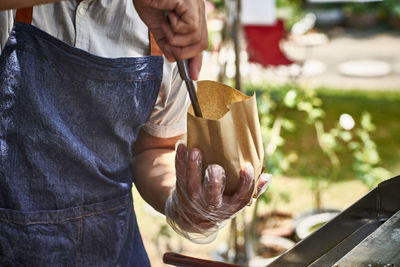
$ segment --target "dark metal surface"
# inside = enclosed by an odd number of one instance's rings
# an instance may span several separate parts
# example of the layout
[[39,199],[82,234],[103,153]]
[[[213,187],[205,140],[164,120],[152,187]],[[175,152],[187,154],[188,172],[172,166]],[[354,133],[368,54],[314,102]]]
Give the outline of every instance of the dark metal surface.
[[334,266],[352,266],[356,265],[361,266],[397,266],[400,262],[400,211],[399,211],[385,222],[385,223],[365,239],[347,254],[338,261]]
[[[308,266],[310,267],[331,266],[339,259],[345,255],[350,251],[363,240],[372,233],[382,224],[379,220],[373,219],[368,222],[346,238],[335,247],[330,250],[325,254]],[[340,231],[340,228],[335,230]]]
[[400,194],[398,193],[400,188],[400,176],[384,181],[362,198],[325,225],[308,237],[300,242],[294,247],[279,257],[268,266],[332,266],[366,238],[376,232],[382,225],[387,220],[400,210]]
[[186,60],[177,60],[177,64],[179,72],[181,77],[185,82],[189,95],[195,115],[198,117],[202,117],[202,113],[200,107],[196,93],[196,89],[194,83],[190,77],[187,62]]

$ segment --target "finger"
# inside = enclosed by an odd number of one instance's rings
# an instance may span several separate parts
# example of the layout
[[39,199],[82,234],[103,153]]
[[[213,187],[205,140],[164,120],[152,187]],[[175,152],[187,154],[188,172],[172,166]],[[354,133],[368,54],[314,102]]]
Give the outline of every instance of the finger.
[[272,174],[262,173],[257,184],[257,188],[256,195],[257,198],[262,194],[264,193],[268,186],[272,181]]
[[176,60],[172,53],[168,48],[169,47],[167,47],[163,49],[159,48],[162,50],[165,57],[168,61],[172,63],[176,61]]
[[253,166],[249,163],[246,163],[242,170],[240,172],[240,180],[239,187],[237,191],[233,196],[232,201],[239,205],[241,207],[245,206],[251,200],[254,189],[254,170]]
[[179,183],[181,184],[185,182],[186,171],[187,159],[187,150],[184,144],[178,144],[176,151],[175,160],[176,175],[177,179],[177,183]]
[[189,62],[189,73],[192,80],[198,80],[200,71],[202,66],[202,60],[203,56],[202,53],[201,53],[196,56],[190,59]]
[[198,201],[200,198],[201,192],[202,162],[202,158],[201,153],[199,149],[194,148],[189,150],[187,166],[186,167],[187,190],[189,198],[193,201]]
[[173,46],[185,46],[192,45],[200,41],[202,37],[202,31],[196,31],[185,33],[178,33],[173,30],[170,24],[164,23],[161,24],[161,29],[163,30],[164,34],[167,39],[169,44]]
[[202,36],[200,41],[195,43],[195,44],[184,46],[173,46],[169,44],[165,45],[168,46],[168,50],[173,54],[175,59],[182,60],[195,57],[208,47],[208,39],[206,31]]
[[195,20],[193,18],[187,22],[181,19],[183,17],[178,16],[175,12],[169,12],[168,15],[168,20],[170,25],[173,32],[181,34],[186,34],[196,31],[196,27],[194,23]]
[[205,172],[205,175],[203,183],[203,193],[205,202],[207,206],[208,210],[212,211],[217,209],[221,207],[222,203],[222,198],[225,187],[226,182],[226,178],[224,169],[219,165],[214,164],[208,166]]

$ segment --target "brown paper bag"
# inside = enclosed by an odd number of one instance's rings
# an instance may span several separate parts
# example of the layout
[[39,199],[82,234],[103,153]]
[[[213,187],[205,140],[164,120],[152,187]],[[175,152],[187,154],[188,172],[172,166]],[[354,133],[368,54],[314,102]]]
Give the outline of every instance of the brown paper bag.
[[199,81],[197,84],[197,94],[200,106],[203,114],[203,118],[195,117],[192,107],[189,108],[187,123],[187,130],[186,143],[188,148],[199,148],[203,154],[203,166],[205,167],[211,164],[219,164],[225,169],[227,181],[224,194],[231,195],[236,192],[240,178],[239,174],[241,169],[246,161],[252,163],[255,171],[255,179],[257,180],[263,170],[263,164],[264,154],[255,96],[246,96],[239,91],[226,85],[217,82],[209,81]]

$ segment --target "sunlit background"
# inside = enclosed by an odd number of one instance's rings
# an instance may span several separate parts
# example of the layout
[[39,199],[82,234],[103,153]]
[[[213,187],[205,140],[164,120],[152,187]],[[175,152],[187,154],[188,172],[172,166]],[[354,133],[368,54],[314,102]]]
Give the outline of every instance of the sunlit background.
[[215,241],[206,245],[196,245],[177,236],[167,225],[164,218],[143,202],[138,194],[134,192],[136,210],[142,235],[153,266],[163,266],[162,255],[168,250],[199,258],[230,262],[248,266],[265,266],[269,260],[283,252],[363,196],[380,182],[400,174],[400,0],[346,2],[342,1],[310,0],[215,0],[207,2],[207,14],[209,29],[209,48],[205,55],[200,79],[219,81],[232,86],[250,95],[256,92],[261,126],[264,142],[266,171],[273,174],[273,183],[262,197],[223,229]]

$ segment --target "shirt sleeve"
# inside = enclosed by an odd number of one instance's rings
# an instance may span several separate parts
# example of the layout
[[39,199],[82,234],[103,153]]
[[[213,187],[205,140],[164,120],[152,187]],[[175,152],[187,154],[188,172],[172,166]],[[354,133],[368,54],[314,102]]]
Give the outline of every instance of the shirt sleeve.
[[180,77],[175,63],[171,63],[164,59],[163,79],[155,106],[150,118],[143,127],[144,130],[151,135],[162,138],[167,138],[172,137],[186,133],[186,124],[187,112],[190,102],[184,83]]
[[3,50],[8,39],[13,26],[14,18],[15,14],[15,10],[4,10],[0,12],[0,51],[4,51]]

